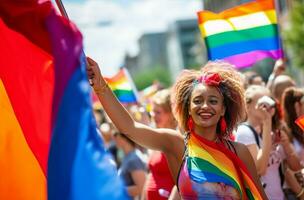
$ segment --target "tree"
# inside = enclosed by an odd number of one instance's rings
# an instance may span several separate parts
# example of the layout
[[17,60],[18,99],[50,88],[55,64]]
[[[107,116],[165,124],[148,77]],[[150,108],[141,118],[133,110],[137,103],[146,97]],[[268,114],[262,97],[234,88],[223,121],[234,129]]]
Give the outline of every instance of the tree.
[[290,27],[284,32],[283,37],[284,35],[285,44],[290,48],[291,52],[291,59],[295,66],[299,67],[304,70],[304,41],[303,37],[304,33],[304,25],[303,27],[304,21],[304,4],[302,0],[297,0],[294,2],[294,6],[290,14]]
[[141,90],[153,84],[154,81],[158,81],[159,82],[165,87],[169,87],[171,83],[171,80],[169,71],[167,68],[159,66],[155,66],[148,69],[135,75],[133,79],[136,86],[138,90]]

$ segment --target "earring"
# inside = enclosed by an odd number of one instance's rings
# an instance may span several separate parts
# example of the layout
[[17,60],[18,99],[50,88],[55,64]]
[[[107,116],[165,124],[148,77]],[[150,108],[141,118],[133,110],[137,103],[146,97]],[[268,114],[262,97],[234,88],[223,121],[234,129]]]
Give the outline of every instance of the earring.
[[227,124],[225,118],[222,116],[220,119],[220,130],[222,134],[225,134],[227,131]]
[[189,131],[193,131],[194,127],[194,123],[192,118],[191,115],[188,119],[187,124]]

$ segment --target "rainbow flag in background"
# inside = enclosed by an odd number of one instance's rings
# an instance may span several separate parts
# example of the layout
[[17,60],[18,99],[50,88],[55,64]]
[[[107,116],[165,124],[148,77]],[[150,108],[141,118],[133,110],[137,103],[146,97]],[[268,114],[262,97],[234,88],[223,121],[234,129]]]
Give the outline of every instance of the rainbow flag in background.
[[247,168],[243,162],[232,152],[226,148],[223,144],[220,144],[209,141],[193,132],[191,132],[190,137],[188,141],[188,153],[187,164],[189,175],[191,179],[198,183],[203,183],[207,181],[216,183],[221,182],[231,186],[235,188],[239,192],[241,199],[248,200],[261,200],[262,197],[257,187],[252,179],[250,174]]
[[234,65],[238,68],[248,67],[265,58],[279,59],[283,57],[283,53],[278,30],[277,20],[274,2],[273,0],[261,0],[244,4],[222,12],[218,14],[208,11],[202,11],[198,12],[199,27],[208,51],[208,60],[224,60]]
[[128,72],[127,69],[123,68],[121,68],[117,74],[110,78],[105,78],[105,79],[116,96],[121,103],[137,103],[138,101],[138,93],[133,81]]
[[143,106],[144,104],[146,109],[149,113],[152,109],[152,99],[153,95],[154,95],[158,92],[160,88],[160,84],[158,82],[154,82],[153,84],[145,88],[141,91],[139,92],[140,96],[140,101]]
[[90,87],[87,80],[84,58],[82,51],[82,36],[74,25],[56,13],[51,1],[28,0],[23,2],[21,7],[19,0],[3,0],[0,5],[0,33],[1,37],[0,50],[0,156],[0,200],[30,200],[113,199],[125,199],[126,193],[122,184],[116,175],[115,166],[110,164],[110,159],[103,146],[103,142],[97,132],[95,121],[92,113],[90,97]]
[[151,98],[159,89],[160,87],[158,83],[153,83],[153,84],[145,88],[141,91],[140,92],[141,97],[145,99]]

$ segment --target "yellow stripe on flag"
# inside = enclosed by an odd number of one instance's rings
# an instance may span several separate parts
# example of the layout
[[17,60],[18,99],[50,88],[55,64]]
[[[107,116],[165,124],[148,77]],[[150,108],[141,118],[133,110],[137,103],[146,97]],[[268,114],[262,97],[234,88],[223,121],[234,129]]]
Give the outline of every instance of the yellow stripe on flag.
[[3,200],[20,200],[46,200],[46,179],[39,164],[28,145],[26,141],[20,126],[16,118],[2,81],[0,79],[0,131],[0,182],[0,199]]
[[275,10],[268,10],[270,11],[251,13],[253,14],[243,15],[238,17],[234,17],[225,19],[220,19],[209,20],[203,23],[199,24],[202,34],[203,37],[205,37],[219,33],[236,30],[242,30],[272,24],[276,24],[277,22],[276,14]]

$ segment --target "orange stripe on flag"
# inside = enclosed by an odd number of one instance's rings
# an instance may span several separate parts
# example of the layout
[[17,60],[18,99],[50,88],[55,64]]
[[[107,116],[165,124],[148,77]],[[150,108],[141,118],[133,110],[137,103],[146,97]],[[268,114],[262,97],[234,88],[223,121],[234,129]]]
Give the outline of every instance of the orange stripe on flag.
[[6,200],[11,199],[34,200],[41,200],[46,199],[46,179],[40,166],[36,158],[30,149],[24,137],[24,135],[18,122],[15,115],[2,81],[0,79],[0,106],[1,110],[0,115],[0,130],[2,130],[0,136],[0,153],[1,157],[0,166],[0,199]]
[[114,82],[125,81],[126,79],[126,73],[125,75],[124,70],[120,69],[118,73],[114,76],[110,78],[108,77],[105,78],[106,81],[110,83]]
[[199,24],[201,24],[209,20],[223,19],[227,19],[232,17],[236,17],[244,15],[248,15],[249,13],[253,13],[265,11],[274,10],[275,6],[273,0],[264,0],[262,1],[252,2],[240,5],[241,6],[234,7],[217,14],[209,11],[202,11],[198,12],[198,16]]

